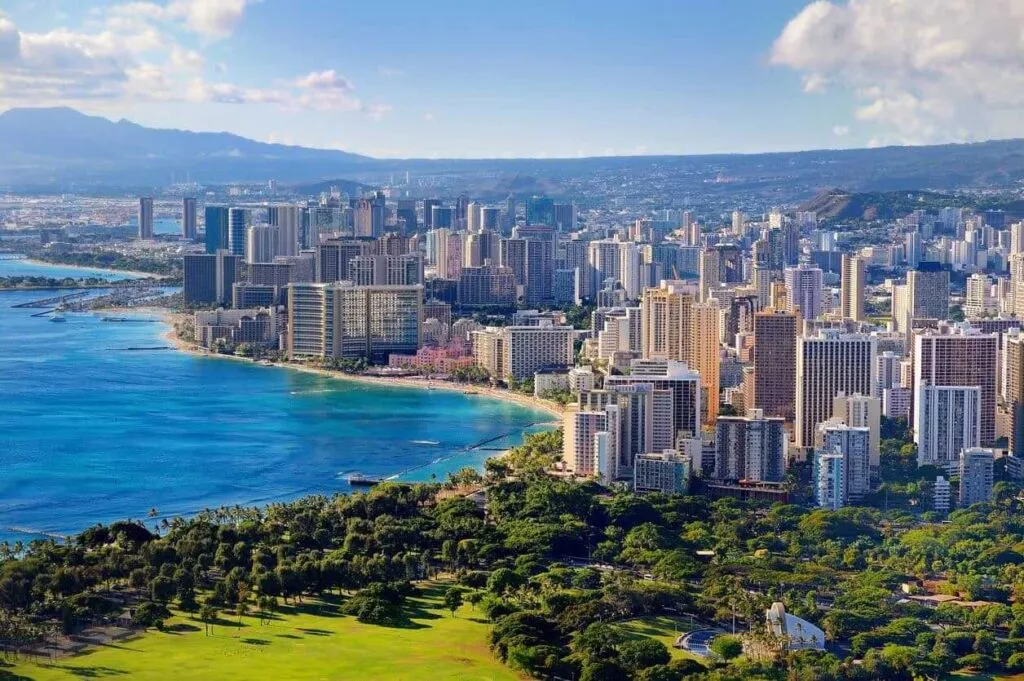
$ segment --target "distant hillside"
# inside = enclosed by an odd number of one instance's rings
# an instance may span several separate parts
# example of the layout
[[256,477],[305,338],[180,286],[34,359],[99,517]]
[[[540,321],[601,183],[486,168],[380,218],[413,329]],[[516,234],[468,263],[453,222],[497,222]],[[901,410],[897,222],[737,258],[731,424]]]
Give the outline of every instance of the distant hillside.
[[1012,217],[1024,217],[1024,201],[1001,201],[977,198],[960,194],[916,190],[881,192],[851,192],[840,189],[829,189],[821,192],[797,208],[801,211],[814,211],[819,219],[839,222],[861,220],[889,220],[903,217],[918,209],[933,211],[943,207],[965,207],[985,210],[990,209],[1002,210]]
[[1024,183],[1024,139],[930,146],[690,156],[649,156],[552,159],[375,159],[341,151],[262,143],[227,133],[205,133],[147,128],[125,120],[114,121],[64,108],[10,109],[0,116],[0,188],[75,191],[153,188],[187,176],[205,185],[276,180],[283,185],[314,186],[335,177],[376,184],[394,173],[457,176],[448,187],[488,200],[542,193],[575,200],[583,204],[616,195],[668,205],[682,197],[728,206],[743,200],[764,205],[789,205],[829,187],[843,187],[849,192],[891,192],[894,199],[847,201],[837,196],[826,201],[825,210],[841,214],[871,215],[904,208],[894,198],[904,190],[954,191],[961,188],[1016,189]]
[[115,122],[102,117],[85,115],[71,108],[15,108],[0,115],[0,184],[119,184],[132,183],[137,185],[169,183],[172,173],[182,180],[187,173],[195,180],[208,184],[235,181],[306,179],[354,170],[372,159],[347,152],[262,143],[228,133],[201,133],[179,130],[147,128],[123,119]]

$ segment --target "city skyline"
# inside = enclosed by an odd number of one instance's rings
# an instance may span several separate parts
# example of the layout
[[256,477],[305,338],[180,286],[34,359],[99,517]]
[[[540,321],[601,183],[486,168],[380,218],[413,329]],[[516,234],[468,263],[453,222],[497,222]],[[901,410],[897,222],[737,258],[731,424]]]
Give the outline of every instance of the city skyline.
[[[90,113],[155,127],[232,132],[257,140],[345,150],[380,157],[563,157],[620,155],[730,153],[980,140],[1024,135],[1015,70],[998,68],[1023,58],[1010,30],[1022,10],[1006,0],[971,9],[952,2],[812,2],[677,4],[651,1],[625,6],[564,4],[473,7],[460,3],[395,3],[386,14],[356,4],[339,9],[318,0],[289,5],[271,0],[177,0],[127,3],[11,0],[0,15],[0,108],[68,105]],[[309,20],[334,15],[337,21]]]

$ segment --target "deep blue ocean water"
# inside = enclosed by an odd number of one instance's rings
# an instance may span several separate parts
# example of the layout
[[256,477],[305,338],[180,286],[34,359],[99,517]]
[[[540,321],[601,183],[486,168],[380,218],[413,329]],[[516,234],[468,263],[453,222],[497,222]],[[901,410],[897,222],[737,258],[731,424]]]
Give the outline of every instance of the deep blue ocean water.
[[[230,360],[196,357],[173,350],[129,350],[125,348],[165,346],[163,323],[108,323],[91,314],[68,314],[64,324],[30,316],[40,310],[12,308],[15,304],[50,296],[52,292],[0,292],[0,540],[31,539],[43,533],[71,534],[97,522],[144,517],[152,507],[163,517],[225,505],[265,503],[315,493],[349,492],[349,473],[423,480],[468,466],[480,467],[493,450],[519,443],[523,432],[544,429],[533,424],[552,420],[547,414],[495,400],[448,391],[374,386]],[[90,272],[0,260],[0,275],[90,276]],[[494,437],[485,450],[471,447]]]

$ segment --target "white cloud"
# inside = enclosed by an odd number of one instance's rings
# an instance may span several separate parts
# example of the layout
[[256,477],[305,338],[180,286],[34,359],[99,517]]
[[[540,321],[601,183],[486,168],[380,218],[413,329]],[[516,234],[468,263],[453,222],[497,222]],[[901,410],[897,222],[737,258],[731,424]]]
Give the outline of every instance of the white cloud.
[[183,20],[186,26],[197,33],[210,38],[223,38],[229,36],[240,22],[247,6],[254,3],[254,0],[173,0],[167,7],[167,11],[171,16]]
[[848,136],[850,132],[850,128],[845,125],[836,125],[832,127],[832,131],[835,136],[842,137]]
[[806,92],[821,92],[827,85],[848,90],[859,100],[854,116],[877,127],[880,134],[874,141],[881,143],[923,143],[1024,135],[1024,43],[1021,28],[1024,23],[1024,3],[1020,0],[819,0],[807,6],[789,22],[772,46],[771,63],[800,71]]
[[[18,105],[37,106],[99,104],[112,109],[129,101],[173,101],[273,105],[288,111],[360,112],[377,121],[392,110],[388,104],[364,102],[353,94],[353,83],[332,69],[314,72],[288,81],[252,87],[205,78],[206,62],[201,52],[179,43],[172,34],[154,23],[176,15],[206,35],[222,35],[237,22],[249,0],[174,0],[166,6],[144,1],[121,4],[93,14],[102,18],[101,25],[90,25],[91,30],[58,28],[45,33],[21,32],[10,18],[0,12],[0,107]],[[218,74],[226,70],[216,63],[210,70]]]
[[113,5],[106,12],[107,20],[121,25],[154,22],[174,22],[207,39],[222,39],[231,35],[243,18],[246,8],[259,0],[172,0],[165,4],[142,0]]
[[317,72],[313,72],[306,75],[295,80],[295,85],[299,87],[314,90],[331,90],[350,91],[354,89],[353,85],[347,78],[340,76],[333,69]]

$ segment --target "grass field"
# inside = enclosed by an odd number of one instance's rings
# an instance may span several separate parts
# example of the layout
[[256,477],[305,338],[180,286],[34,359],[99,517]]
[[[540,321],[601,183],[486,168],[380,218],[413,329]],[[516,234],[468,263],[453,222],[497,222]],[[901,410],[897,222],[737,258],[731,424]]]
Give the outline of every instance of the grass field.
[[172,679],[287,679],[304,680],[377,679],[388,681],[427,679],[471,681],[515,681],[521,678],[492,657],[487,645],[488,626],[466,605],[453,617],[439,607],[444,587],[433,587],[410,603],[407,620],[399,628],[361,624],[353,617],[336,614],[334,605],[309,601],[297,607],[280,606],[278,619],[262,626],[256,616],[239,618],[225,614],[210,636],[205,635],[202,623],[179,615],[168,621],[168,632],[149,631],[144,636],[119,642],[50,664],[21,663],[12,667],[0,666],[0,681],[30,680],[39,681],[115,678],[149,681]]
[[665,616],[650,616],[612,624],[615,628],[631,639],[652,638],[665,644],[669,649],[672,658],[688,658],[701,661],[701,657],[672,646],[678,635],[692,629],[687,618],[682,619]]

